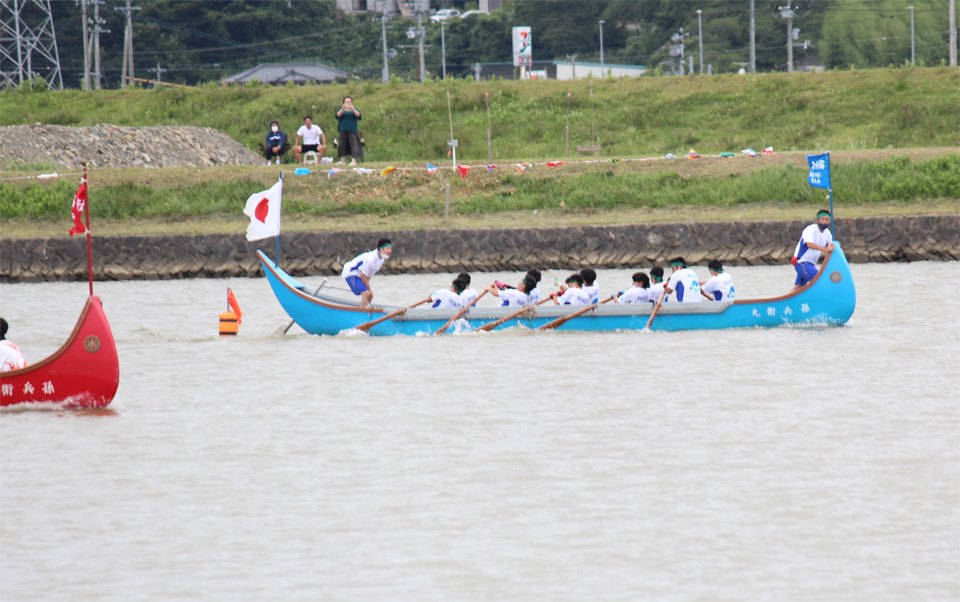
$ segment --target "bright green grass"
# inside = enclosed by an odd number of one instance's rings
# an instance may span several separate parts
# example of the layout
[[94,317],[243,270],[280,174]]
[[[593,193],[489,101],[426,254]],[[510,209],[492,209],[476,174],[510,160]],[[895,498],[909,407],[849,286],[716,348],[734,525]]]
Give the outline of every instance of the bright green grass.
[[353,96],[364,117],[362,124],[368,161],[438,161],[446,159],[450,134],[446,91],[451,93],[453,136],[460,140],[459,159],[470,162],[487,161],[487,91],[492,125],[494,161],[558,158],[565,152],[565,126],[569,124],[571,154],[576,145],[599,143],[605,156],[657,156],[669,152],[680,155],[692,147],[704,154],[772,146],[777,150],[839,150],[960,146],[960,70],[942,67],[879,69],[870,71],[616,79],[566,81],[451,81],[420,84],[357,82],[351,84],[295,87],[245,86],[224,87],[214,84],[188,89],[33,92],[14,90],[0,92],[0,126],[39,123],[83,126],[107,123],[123,126],[190,125],[218,128],[254,150],[262,140],[272,119],[278,119],[291,140],[304,115],[311,115],[332,140],[336,130],[334,115],[344,94]]
[[[452,214],[479,214],[538,209],[601,210],[679,207],[717,208],[770,202],[816,206],[822,205],[826,191],[808,187],[805,170],[791,164],[762,167],[744,174],[700,171],[685,175],[668,167],[691,165],[680,159],[656,170],[632,171],[642,164],[610,166],[596,165],[567,172],[554,172],[542,167],[519,175],[507,169],[462,181],[451,201]],[[422,171],[384,178],[349,174],[329,179],[324,177],[286,178],[284,188],[284,214],[288,216],[427,215],[442,211],[441,180],[431,179]],[[188,182],[186,177],[159,182],[102,184],[91,190],[91,201],[97,216],[108,219],[237,216],[250,193],[268,188],[275,181],[238,172],[234,178],[222,177]],[[916,160],[901,156],[873,162],[836,162],[833,167],[833,180],[843,201],[861,204],[910,203],[926,200],[960,199],[960,154],[952,153],[930,159]],[[50,218],[64,215],[77,185],[75,181],[61,180],[52,182],[35,180],[0,183],[0,216],[4,219]]]

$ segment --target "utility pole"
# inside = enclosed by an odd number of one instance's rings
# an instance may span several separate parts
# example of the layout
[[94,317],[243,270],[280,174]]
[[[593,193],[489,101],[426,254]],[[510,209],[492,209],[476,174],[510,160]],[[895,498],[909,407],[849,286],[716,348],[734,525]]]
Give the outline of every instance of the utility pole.
[[445,50],[445,21],[440,21],[441,29],[441,38],[442,60],[442,78],[445,82],[446,78]]
[[750,0],[750,32],[749,36],[750,40],[749,51],[749,69],[750,73],[756,73],[756,59],[755,36],[755,0]]
[[155,89],[160,86],[162,77],[161,74],[168,70],[161,68],[160,64],[158,61],[155,69],[149,69],[149,71],[154,71],[156,74],[154,83],[153,87]]
[[93,26],[92,34],[93,34],[95,80],[94,85],[95,89],[100,90],[102,87],[102,81],[103,77],[101,64],[100,37],[100,33],[110,33],[110,29],[103,29],[101,26],[107,22],[99,17],[99,9],[100,5],[104,4],[103,0],[91,0],[94,7]]
[[788,59],[787,64],[788,72],[793,72],[793,36],[792,20],[794,13],[793,7],[788,6],[782,6],[777,8],[781,11],[781,16],[787,20],[787,45]]
[[132,11],[141,10],[141,7],[131,7],[131,0],[126,0],[126,7],[117,7],[113,9],[118,12],[125,13],[126,17],[126,23],[124,33],[124,52],[122,65],[121,86],[134,86],[134,80],[133,40],[132,17]]
[[911,33],[911,64],[915,66],[915,47],[914,24],[914,7],[909,5],[906,9],[910,11]]
[[956,9],[955,0],[949,0],[949,16],[948,20],[949,34],[949,66],[953,67],[957,67],[957,36]]
[[420,77],[420,83],[425,83],[425,67],[424,44],[424,36],[425,32],[422,26],[422,10],[417,10],[417,23],[419,42],[419,55]]
[[89,46],[88,14],[87,16],[87,0],[81,0],[82,22],[83,53],[84,65],[83,89],[88,92],[91,88],[90,57]]
[[480,81],[481,73],[481,66],[479,62],[478,62],[474,64],[475,77],[475,81]]
[[600,54],[601,77],[605,76],[604,75],[604,54],[603,31],[603,26],[605,22],[604,20],[599,20],[599,32]]
[[390,76],[389,72],[388,55],[386,32],[386,7],[384,7],[384,11],[381,18],[382,32],[383,60],[384,64],[382,72],[382,81],[385,83],[389,82]]
[[571,60],[572,70],[572,79],[576,79],[575,63],[577,56],[577,54],[574,54],[570,55],[566,55],[567,58]]
[[704,71],[703,47],[702,34],[702,10],[698,9],[696,12],[698,16],[698,32],[699,54],[700,70],[700,74],[703,75]]

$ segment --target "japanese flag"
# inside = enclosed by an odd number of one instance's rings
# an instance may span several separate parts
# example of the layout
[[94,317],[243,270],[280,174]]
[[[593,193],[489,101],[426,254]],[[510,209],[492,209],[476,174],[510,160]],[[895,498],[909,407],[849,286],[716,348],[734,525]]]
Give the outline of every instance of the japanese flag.
[[87,207],[88,199],[87,184],[86,179],[84,179],[75,195],[71,210],[74,226],[69,232],[70,236],[81,233],[86,231],[82,221],[84,211]]
[[268,190],[251,195],[247,200],[244,212],[250,219],[246,236],[247,240],[251,241],[278,236],[280,232],[281,198],[282,188],[282,178]]

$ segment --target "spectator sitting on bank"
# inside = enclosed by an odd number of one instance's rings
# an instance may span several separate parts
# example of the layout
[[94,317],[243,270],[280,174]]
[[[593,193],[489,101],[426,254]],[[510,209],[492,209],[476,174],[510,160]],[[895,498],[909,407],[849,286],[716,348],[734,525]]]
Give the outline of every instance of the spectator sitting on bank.
[[281,162],[281,157],[286,151],[286,134],[280,130],[278,121],[272,121],[270,125],[270,131],[266,137],[265,157],[267,161],[267,165],[270,165],[272,160],[275,159],[278,166]]
[[[318,159],[324,156],[326,149],[326,140],[325,135],[319,126],[314,125],[310,116],[304,117],[304,124],[296,131],[296,143],[293,149],[294,155],[296,162],[302,164],[301,154],[307,153],[312,151],[318,153]],[[301,138],[303,138],[303,142],[301,145]]]
[[346,156],[351,157],[350,166],[355,166],[358,160],[363,161],[363,150],[358,128],[358,123],[362,118],[361,113],[355,108],[351,97],[347,96],[343,100],[342,106],[336,113],[338,124],[339,139],[338,148],[339,163],[343,164]]

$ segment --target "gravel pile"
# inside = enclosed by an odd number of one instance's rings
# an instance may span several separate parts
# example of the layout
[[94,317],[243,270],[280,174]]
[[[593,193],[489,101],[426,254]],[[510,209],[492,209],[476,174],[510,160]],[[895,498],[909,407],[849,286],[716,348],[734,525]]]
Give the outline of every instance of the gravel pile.
[[244,165],[258,165],[262,161],[257,154],[220,131],[210,128],[185,126],[129,127],[102,125],[90,127],[75,127],[50,125],[0,126],[0,169],[14,169],[19,166],[54,165],[59,169],[79,169],[85,160],[90,168],[121,167],[150,167]]

